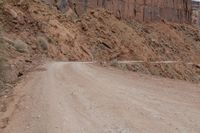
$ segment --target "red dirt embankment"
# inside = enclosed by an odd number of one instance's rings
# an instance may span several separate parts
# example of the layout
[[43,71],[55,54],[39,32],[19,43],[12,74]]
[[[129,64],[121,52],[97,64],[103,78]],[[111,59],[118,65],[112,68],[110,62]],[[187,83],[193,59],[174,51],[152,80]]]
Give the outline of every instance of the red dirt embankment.
[[[135,22],[122,22],[117,19],[111,14],[105,11],[100,10],[98,11],[92,11],[82,16],[81,21],[77,23],[80,25],[80,33],[77,37],[77,42],[82,42],[82,48],[86,55],[93,55],[93,60],[115,60],[111,64],[115,66],[120,66],[120,68],[136,71],[143,72],[143,73],[157,75],[170,78],[198,82],[200,81],[200,69],[199,65],[200,59],[200,41],[199,30],[192,26],[183,24],[178,24],[165,22],[159,23],[149,23],[147,24]],[[116,60],[124,60],[143,61],[143,63],[123,64],[118,64]],[[149,63],[152,62],[158,62],[160,61],[175,61],[175,63]]]

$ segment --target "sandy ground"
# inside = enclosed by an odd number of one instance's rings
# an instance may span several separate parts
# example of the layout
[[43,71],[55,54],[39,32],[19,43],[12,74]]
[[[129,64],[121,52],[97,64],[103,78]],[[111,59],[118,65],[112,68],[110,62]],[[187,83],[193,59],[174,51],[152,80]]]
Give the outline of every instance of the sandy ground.
[[16,88],[16,96],[21,97],[12,116],[7,127],[0,132],[4,133],[199,133],[200,129],[200,86],[196,84],[150,76],[118,70],[113,68],[103,68],[93,64],[87,63],[68,63],[61,62],[57,63],[50,63],[29,74],[26,79],[19,84]]

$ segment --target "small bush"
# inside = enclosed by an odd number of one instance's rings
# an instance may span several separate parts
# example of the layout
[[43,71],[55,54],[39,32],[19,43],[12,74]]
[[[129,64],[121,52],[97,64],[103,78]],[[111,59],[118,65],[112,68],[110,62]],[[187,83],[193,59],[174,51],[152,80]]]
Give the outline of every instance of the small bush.
[[4,0],[0,0],[0,4],[1,6],[4,2]]
[[114,67],[115,67],[119,66],[119,64],[117,60],[115,59],[113,60],[111,60],[110,65]]
[[37,40],[37,45],[40,50],[42,50],[47,51],[49,46],[49,44],[47,40],[45,39],[47,38],[42,37],[38,37]]
[[5,70],[6,65],[7,61],[5,58],[1,57],[0,58],[0,79],[1,81],[4,80]]
[[21,53],[29,53],[28,45],[24,42],[23,41],[18,39],[18,40],[15,41],[13,46],[15,47],[16,51],[20,52]]
[[0,93],[3,89],[4,85],[2,81],[0,79]]
[[2,38],[0,36],[0,50],[2,50],[5,46],[5,45]]
[[1,76],[3,64],[3,60],[4,59],[0,58],[0,78],[1,80]]
[[4,41],[3,37],[2,28],[0,24],[0,49],[4,47]]
[[1,96],[1,92],[5,89],[4,83],[5,83],[6,76],[5,76],[6,74],[6,70],[7,60],[0,55],[0,94]]

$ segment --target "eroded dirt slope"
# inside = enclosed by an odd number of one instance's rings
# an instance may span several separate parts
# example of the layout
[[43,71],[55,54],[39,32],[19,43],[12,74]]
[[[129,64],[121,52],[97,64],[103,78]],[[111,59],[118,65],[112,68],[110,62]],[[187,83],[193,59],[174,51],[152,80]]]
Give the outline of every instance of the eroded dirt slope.
[[199,30],[189,25],[169,23],[165,22],[158,23],[142,24],[138,22],[134,21],[129,23],[120,21],[116,18],[110,13],[101,9],[96,11],[91,11],[81,17],[79,24],[81,29],[81,35],[79,42],[83,42],[87,44],[88,48],[84,47],[86,51],[91,51],[91,47],[95,47],[95,51],[97,59],[105,59],[109,60],[113,59],[124,60],[141,60],[145,61],[174,60],[178,60],[195,62],[195,61],[199,62],[200,50],[200,41]]
[[[74,60],[110,60],[114,59],[125,60],[139,60],[148,61],[171,60],[179,60],[195,62],[199,62],[200,51],[199,45],[200,43],[199,30],[191,26],[182,24],[166,23],[142,24],[134,21],[130,23],[120,21],[109,12],[102,9],[89,12],[79,18],[72,10],[64,14],[59,11],[54,7],[46,5],[39,0],[30,1],[30,0],[20,2],[16,0],[15,2],[7,2],[1,7],[2,13],[1,18],[4,32],[4,36],[6,36],[12,40],[19,38],[26,42],[32,54],[45,53],[52,58]],[[37,44],[42,39],[42,43],[48,43],[48,50],[39,52],[40,49]]]
[[[110,13],[106,11],[99,10],[95,11],[91,11],[81,17],[81,21],[79,22],[81,34],[77,35],[77,40],[74,42],[83,42],[83,48],[82,48],[86,55],[93,55],[93,60],[106,61],[114,61],[110,64],[128,70],[140,72],[147,74],[151,74],[165,77],[169,78],[185,80],[195,82],[200,82],[200,40],[199,31],[197,28],[190,25],[170,23],[165,21],[158,23],[139,23],[135,21],[131,22],[121,22]],[[135,61],[139,63],[127,64],[121,64],[116,63],[120,60]],[[175,63],[159,63],[160,62],[171,61]],[[151,62],[158,62],[156,63],[149,63]]]

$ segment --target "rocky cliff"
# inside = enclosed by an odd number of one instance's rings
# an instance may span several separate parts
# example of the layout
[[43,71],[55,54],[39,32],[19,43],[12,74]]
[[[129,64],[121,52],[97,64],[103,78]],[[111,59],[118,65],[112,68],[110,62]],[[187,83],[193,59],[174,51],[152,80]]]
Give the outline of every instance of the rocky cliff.
[[174,22],[185,23],[191,23],[191,17],[192,13],[191,4],[191,0],[44,0],[51,3],[55,3],[59,9],[63,10],[63,11],[67,10],[68,7],[70,7],[76,11],[78,15],[80,15],[86,11],[86,10],[96,8],[102,7],[107,9],[113,12],[118,18],[122,19],[126,19],[130,20],[135,19],[141,21],[158,21],[163,19],[166,20]]

